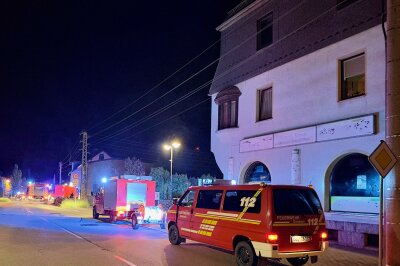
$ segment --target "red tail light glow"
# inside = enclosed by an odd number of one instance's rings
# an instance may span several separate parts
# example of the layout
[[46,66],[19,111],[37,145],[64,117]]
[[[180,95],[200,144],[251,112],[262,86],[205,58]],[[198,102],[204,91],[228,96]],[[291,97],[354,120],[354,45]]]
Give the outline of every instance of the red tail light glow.
[[321,235],[321,239],[325,240],[325,238],[326,240],[328,236],[326,232],[322,232]]

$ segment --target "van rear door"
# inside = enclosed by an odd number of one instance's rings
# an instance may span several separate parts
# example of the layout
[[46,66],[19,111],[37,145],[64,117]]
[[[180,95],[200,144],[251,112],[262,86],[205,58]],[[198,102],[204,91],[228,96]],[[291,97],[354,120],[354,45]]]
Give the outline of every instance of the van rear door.
[[273,214],[272,232],[278,235],[279,252],[289,252],[304,251],[319,250],[321,247],[321,233],[325,231],[325,220],[321,204],[316,193],[313,189],[305,187],[278,187],[273,189],[272,193],[273,203]]

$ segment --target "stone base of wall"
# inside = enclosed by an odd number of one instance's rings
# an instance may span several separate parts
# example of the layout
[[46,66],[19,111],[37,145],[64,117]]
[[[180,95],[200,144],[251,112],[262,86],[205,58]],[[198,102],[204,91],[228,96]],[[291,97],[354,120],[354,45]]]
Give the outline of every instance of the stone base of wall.
[[[335,220],[334,217],[328,217],[326,223],[327,229],[332,230],[336,230],[338,234],[337,235],[337,243],[340,245],[353,247],[358,248],[363,248],[367,246],[367,238],[368,234],[377,235],[379,234],[379,225],[375,223],[352,222],[352,221]],[[348,219],[351,220],[350,216]]]

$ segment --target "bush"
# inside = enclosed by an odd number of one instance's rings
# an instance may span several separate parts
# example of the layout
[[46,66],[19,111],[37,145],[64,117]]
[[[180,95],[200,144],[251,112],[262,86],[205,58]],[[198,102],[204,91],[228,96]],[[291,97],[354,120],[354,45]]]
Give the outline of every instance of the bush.
[[56,206],[60,206],[62,203],[64,199],[63,197],[56,197],[54,200],[53,204]]
[[8,198],[4,198],[0,197],[0,202],[10,202],[12,201]]
[[90,206],[88,201],[86,200],[76,199],[76,205],[74,199],[67,199],[63,200],[60,207],[65,208],[76,208],[74,207],[81,208],[88,208]]

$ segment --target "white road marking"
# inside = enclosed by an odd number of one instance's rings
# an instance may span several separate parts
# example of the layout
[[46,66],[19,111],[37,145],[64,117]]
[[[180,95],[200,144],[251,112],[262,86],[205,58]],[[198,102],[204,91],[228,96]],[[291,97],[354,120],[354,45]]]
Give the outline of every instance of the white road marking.
[[125,263],[130,266],[137,266],[137,265],[119,256],[115,255],[114,256],[115,258]]
[[[82,240],[84,240],[82,237],[62,227],[56,224],[56,225],[64,231]],[[45,220],[43,221],[49,222],[48,220],[42,217],[39,218],[43,220]]]

